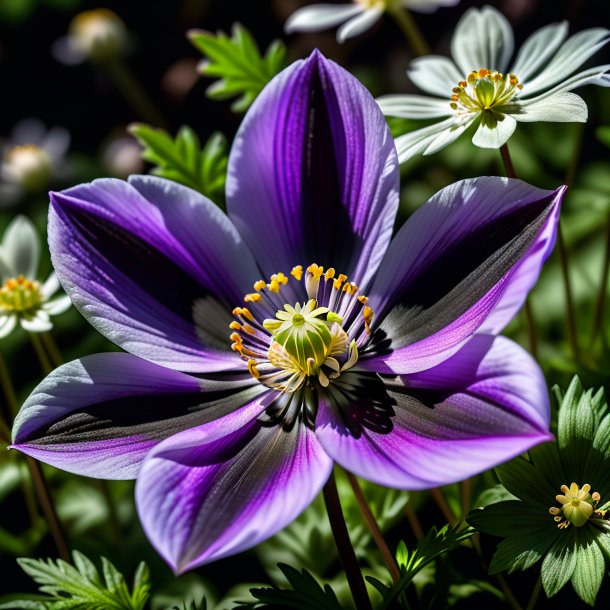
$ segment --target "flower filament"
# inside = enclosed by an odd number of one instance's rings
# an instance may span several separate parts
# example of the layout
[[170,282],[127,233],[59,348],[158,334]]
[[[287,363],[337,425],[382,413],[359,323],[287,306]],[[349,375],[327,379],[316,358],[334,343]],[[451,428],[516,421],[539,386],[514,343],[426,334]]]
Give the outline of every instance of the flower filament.
[[597,508],[601,498],[598,492],[590,493],[591,487],[588,483],[579,488],[577,484],[573,482],[570,486],[564,485],[560,488],[563,493],[555,497],[561,507],[554,506],[549,509],[549,513],[553,516],[558,528],[563,529],[567,528],[571,523],[576,527],[581,527],[585,525],[594,514],[603,518],[606,512]]
[[246,362],[250,374],[265,385],[285,393],[292,393],[306,386],[312,389],[318,386],[325,387],[355,365],[358,359],[358,348],[369,334],[373,313],[367,302],[367,297],[358,294],[358,285],[347,281],[345,274],[337,274],[333,268],[326,269],[313,263],[304,271],[301,266],[294,267],[288,276],[282,273],[273,274],[268,282],[259,279],[254,285],[255,292],[245,295],[244,300],[250,307],[237,307],[232,312],[237,319],[230,324],[232,349],[238,352]]
[[457,114],[470,113],[480,113],[486,111],[491,111],[498,107],[507,103],[519,93],[523,87],[519,82],[518,77],[513,74],[503,74],[494,70],[482,68],[477,71],[473,71],[452,90],[450,106]]
[[0,311],[7,312],[32,313],[41,306],[44,300],[39,283],[35,281],[25,279],[21,274],[19,277],[8,279],[0,289]]

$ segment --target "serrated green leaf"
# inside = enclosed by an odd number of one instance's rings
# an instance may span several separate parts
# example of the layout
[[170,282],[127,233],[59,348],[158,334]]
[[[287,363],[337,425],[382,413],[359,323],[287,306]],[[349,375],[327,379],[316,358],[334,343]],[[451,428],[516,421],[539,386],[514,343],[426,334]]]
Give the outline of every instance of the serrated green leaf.
[[122,574],[106,559],[102,557],[104,580],[100,575],[94,564],[85,556],[77,551],[73,551],[74,567],[63,560],[39,560],[27,558],[21,558],[17,560],[20,566],[39,586],[39,591],[48,595],[43,603],[46,610],[142,610],[147,602],[149,587],[146,571],[139,566],[133,593],[130,594]]
[[551,526],[542,528],[536,531],[531,531],[511,536],[499,544],[492,558],[489,568],[489,573],[493,574],[505,571],[510,572],[528,569],[540,560],[551,547],[562,532],[555,527]]
[[547,511],[537,506],[530,505],[518,500],[513,500],[492,504],[483,509],[476,509],[470,512],[467,518],[468,523],[484,533],[504,537],[527,530],[536,530],[546,526],[555,527],[552,518]]
[[572,576],[576,565],[577,553],[575,547],[575,532],[576,528],[568,528],[565,530],[560,531],[561,535],[555,539],[555,541],[544,558],[541,569],[542,584],[547,597],[551,597],[560,591]]
[[175,181],[199,192],[219,205],[223,205],[228,157],[228,145],[225,137],[219,132],[213,133],[202,148],[196,133],[188,126],[181,127],[174,139],[165,130],[136,122],[130,126],[129,130],[143,147],[142,158],[154,165],[152,173],[158,176]]
[[531,462],[521,457],[517,457],[509,462],[497,468],[496,472],[500,481],[508,491],[519,498],[528,502],[536,504],[547,509],[558,492],[555,488]]
[[232,106],[233,112],[245,112],[269,81],[287,65],[285,44],[278,40],[272,42],[263,57],[260,52],[252,35],[241,24],[237,23],[233,25],[231,38],[221,30],[216,34],[198,30],[189,31],[189,38],[193,45],[207,58],[198,66],[203,75],[220,79],[208,87],[206,92],[209,98],[220,100],[237,97]]
[[576,557],[575,568],[571,578],[572,585],[578,596],[586,603],[592,606],[595,606],[595,601],[605,573],[605,561],[603,553],[595,540],[595,535],[583,528],[578,528],[575,533],[576,539]]

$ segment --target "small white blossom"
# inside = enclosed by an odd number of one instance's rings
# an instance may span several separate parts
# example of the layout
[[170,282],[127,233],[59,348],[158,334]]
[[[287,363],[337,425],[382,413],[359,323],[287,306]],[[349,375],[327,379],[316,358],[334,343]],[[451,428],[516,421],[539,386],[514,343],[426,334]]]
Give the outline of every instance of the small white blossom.
[[304,7],[294,12],[286,22],[285,33],[318,31],[341,25],[337,32],[337,40],[341,43],[364,32],[369,29],[380,19],[384,12],[404,8],[420,12],[432,12],[442,6],[454,6],[461,0],[355,0],[350,4],[316,4]]
[[65,168],[65,156],[70,143],[70,136],[67,130],[62,127],[54,127],[48,130],[42,122],[34,118],[28,118],[17,123],[2,148],[2,158],[0,162],[0,207],[6,207],[18,201],[24,193],[34,193],[43,191],[48,185],[51,178],[63,175]]
[[415,95],[388,95],[377,100],[384,114],[397,117],[421,119],[441,119],[436,123],[398,137],[396,143],[401,163],[418,154],[433,154],[451,143],[472,125],[478,126],[472,140],[475,145],[484,148],[500,148],[512,135],[518,122],[586,122],[588,115],[587,107],[582,98],[569,91],[588,84],[610,86],[610,64],[592,67],[577,72],[586,61],[610,40],[610,31],[605,28],[592,28],[567,37],[568,22],[551,24],[536,31],[525,41],[511,67],[507,70],[514,49],[513,32],[506,18],[494,8],[487,6],[481,9],[470,8],[457,25],[451,44],[452,60],[439,56],[422,57],[412,61],[407,73],[412,82],[431,96]]
[[68,295],[64,295],[51,299],[60,287],[59,281],[54,271],[42,285],[36,280],[40,257],[40,239],[32,222],[24,216],[17,216],[8,226],[0,243],[0,338],[5,337],[15,329],[18,324],[27,332],[46,332],[52,328],[50,317],[65,312],[71,305]]

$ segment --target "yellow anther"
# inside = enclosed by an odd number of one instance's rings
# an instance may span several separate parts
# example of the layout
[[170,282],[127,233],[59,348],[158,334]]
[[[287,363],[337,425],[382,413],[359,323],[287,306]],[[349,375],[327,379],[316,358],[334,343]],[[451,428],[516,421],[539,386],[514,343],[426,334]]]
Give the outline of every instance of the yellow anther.
[[319,280],[324,272],[324,268],[321,266],[316,265],[318,264],[312,264],[307,268],[307,272],[311,274],[315,279]]
[[252,376],[257,379],[260,377],[260,373],[257,368],[257,364],[255,360],[251,359],[249,359],[247,365],[249,371]]
[[235,343],[241,344],[242,343],[242,339],[240,335],[236,332],[232,333],[231,332],[230,339]]
[[233,344],[232,342],[231,349],[234,351],[241,353],[243,348],[243,346],[241,343],[235,342]]
[[458,83],[461,88],[464,88],[468,86],[468,84],[467,82],[463,80],[464,81],[459,81],[459,83]]
[[247,334],[255,335],[257,331],[251,326],[247,324],[244,324],[242,328],[244,332],[249,333]]
[[262,297],[259,293],[251,293],[245,295],[244,300],[246,302],[256,302],[260,301]]
[[478,75],[479,77],[483,78],[489,74],[489,72],[487,69],[481,68],[480,70],[479,68]]
[[277,280],[271,280],[271,281],[268,285],[267,283],[267,287],[271,292],[275,293],[279,293],[281,285],[279,281]]
[[236,321],[232,321],[229,325],[229,327],[230,329],[238,331],[238,330],[242,330],[242,326]]
[[368,297],[362,295],[358,297],[358,301],[363,304],[366,304],[368,301]]
[[325,274],[325,279],[328,280],[333,278],[335,274],[335,269],[333,268],[328,268]]
[[303,271],[303,266],[299,265],[294,267],[293,268],[290,273],[294,277],[299,281],[302,279]]
[[259,280],[253,284],[255,285],[253,286],[256,291],[259,292],[265,288],[266,284],[267,283],[263,280]]
[[237,307],[233,309],[232,314],[232,315],[236,317],[242,314],[242,308],[238,307]]
[[247,308],[243,307],[245,308],[241,308],[241,315],[247,319],[251,321],[254,321],[254,317],[250,311]]
[[454,94],[458,94],[462,93],[462,88],[460,87],[456,87],[452,89],[452,90]]
[[370,306],[365,306],[363,310],[363,316],[365,324],[365,327],[367,334],[371,334],[371,330],[370,325],[374,316],[374,313]]
[[347,276],[343,274],[341,274],[334,280],[333,285],[334,289],[339,290],[340,290],[343,283],[347,280]]
[[270,277],[271,281],[276,281],[282,285],[284,285],[288,282],[288,278],[284,274],[280,272],[281,273],[274,274]]

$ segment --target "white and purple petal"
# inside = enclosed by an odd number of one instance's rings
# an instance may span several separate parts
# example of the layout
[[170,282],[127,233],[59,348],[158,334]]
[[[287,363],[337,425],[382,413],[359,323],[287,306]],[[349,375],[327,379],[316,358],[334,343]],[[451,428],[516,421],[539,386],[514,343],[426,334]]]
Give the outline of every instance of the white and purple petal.
[[125,353],[107,353],[88,356],[61,366],[39,384],[21,408],[14,425],[12,447],[44,462],[71,472],[97,478],[116,479],[135,478],[142,460],[152,447],[172,435],[238,409],[262,392],[263,388],[250,377],[218,379],[199,379],[146,361]]
[[406,374],[430,368],[451,355],[486,323],[496,333],[515,314],[538,277],[542,265],[553,246],[559,207],[565,190],[549,191],[538,189],[518,180],[485,177],[458,182],[440,191],[411,217],[393,240],[369,295],[369,303],[375,313],[377,332],[370,347],[361,354],[360,366],[375,372]]
[[446,99],[448,104],[452,93],[452,89],[458,85],[458,83],[466,77],[468,73],[462,74],[453,62],[449,59],[442,56],[431,55],[414,59],[409,65],[407,75],[418,88],[433,95],[442,97]]
[[146,533],[154,546],[177,573],[248,549],[271,536],[293,520],[308,506],[326,482],[332,469],[332,461],[320,446],[312,430],[298,422],[288,430],[281,425],[262,425],[257,418],[261,411],[248,406],[230,416],[174,436],[153,449],[142,465],[136,487],[136,497],[140,518]]
[[[243,294],[251,290],[251,284],[259,275],[251,255],[232,223],[217,206],[195,191],[163,179],[147,176],[132,177],[129,183],[114,179],[99,180],[53,194],[49,217],[49,240],[53,264],[64,288],[76,306],[96,329],[127,351],[165,366],[189,372],[241,369],[241,361],[229,348],[224,331],[229,323],[231,310],[243,301]],[[210,311],[227,313],[195,320],[195,311],[208,301],[221,307],[208,307]]]
[[280,271],[287,273],[293,266],[314,263],[340,270],[362,287],[373,277],[390,239],[398,202],[399,173],[394,143],[383,116],[370,94],[352,75],[316,51],[306,60],[294,64],[278,75],[259,96],[244,119],[231,151],[227,183],[227,206],[229,214],[267,276]]
[[[315,428],[318,439],[329,455],[344,468],[364,478],[386,486],[410,489],[423,489],[456,482],[495,466],[552,437],[548,430],[550,414],[546,384],[539,366],[522,348],[505,338],[478,334],[452,357],[438,366],[416,374],[372,382],[385,387],[388,399],[374,400],[365,383],[356,391],[361,400],[345,405],[338,396],[321,396]],[[371,407],[376,402],[380,405],[376,410]]]

